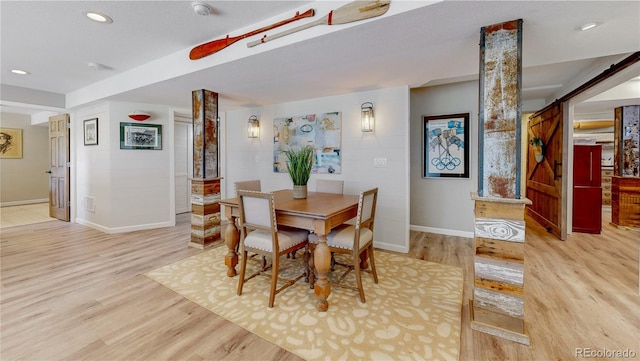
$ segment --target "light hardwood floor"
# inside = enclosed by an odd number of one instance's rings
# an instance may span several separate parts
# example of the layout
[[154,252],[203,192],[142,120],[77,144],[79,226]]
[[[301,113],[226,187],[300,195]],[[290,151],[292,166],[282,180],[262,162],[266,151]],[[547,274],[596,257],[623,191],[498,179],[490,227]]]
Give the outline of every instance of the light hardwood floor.
[[[110,235],[76,224],[57,221],[1,229],[1,297],[0,360],[300,360],[296,356],[273,345],[178,295],[144,276],[145,272],[200,252],[187,246],[190,226],[188,215],[179,215],[177,227]],[[555,240],[541,227],[528,220],[526,252],[526,314],[531,340],[529,347],[470,330],[466,301],[463,310],[460,360],[576,360],[576,348],[589,348],[593,350],[633,350],[640,359],[640,299],[638,292],[638,262],[640,233],[620,230],[605,224],[602,235],[573,234],[567,242]],[[469,300],[472,291],[473,239],[411,232],[411,257],[463,267],[465,274],[464,299]]]
[[48,203],[37,203],[35,204],[31,204],[15,206],[3,207],[0,208],[0,228],[14,227],[15,226],[56,220],[53,218],[49,217],[49,207]]

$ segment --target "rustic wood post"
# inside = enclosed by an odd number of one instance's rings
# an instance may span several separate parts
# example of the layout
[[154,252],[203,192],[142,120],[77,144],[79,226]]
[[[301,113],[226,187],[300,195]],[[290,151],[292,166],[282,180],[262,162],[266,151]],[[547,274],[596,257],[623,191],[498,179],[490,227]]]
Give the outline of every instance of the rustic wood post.
[[475,224],[474,289],[473,298],[470,302],[471,329],[528,345],[529,341],[524,318],[524,276],[525,272],[524,251],[526,228],[524,218],[526,205],[532,203],[527,199],[521,199],[520,188],[521,164],[520,160],[521,116],[521,75],[522,19],[484,27],[481,29],[480,58],[479,121],[479,156],[478,193],[472,193],[471,197],[475,204]]
[[191,226],[191,237],[190,246],[201,249],[207,248],[220,239],[220,228],[221,218],[219,200],[220,202],[220,186],[218,152],[218,94],[204,89],[192,91],[193,121],[193,170],[191,205],[192,203]]
[[612,225],[621,228],[640,229],[640,159],[637,152],[640,147],[640,105],[631,105],[615,108],[614,135],[614,174],[612,178],[611,198],[612,216]]

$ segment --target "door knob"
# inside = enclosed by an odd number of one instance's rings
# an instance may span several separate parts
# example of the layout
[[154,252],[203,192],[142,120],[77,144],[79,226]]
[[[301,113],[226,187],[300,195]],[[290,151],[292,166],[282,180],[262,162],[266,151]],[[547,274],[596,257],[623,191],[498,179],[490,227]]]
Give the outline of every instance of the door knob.
[[45,173],[51,174],[52,173],[49,169],[49,171],[45,171]]

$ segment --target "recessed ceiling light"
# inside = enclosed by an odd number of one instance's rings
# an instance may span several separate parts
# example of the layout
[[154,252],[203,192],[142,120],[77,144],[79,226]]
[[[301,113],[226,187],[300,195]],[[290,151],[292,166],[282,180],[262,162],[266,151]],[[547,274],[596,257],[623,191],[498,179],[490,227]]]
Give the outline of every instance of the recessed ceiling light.
[[590,23],[586,23],[578,27],[578,30],[582,31],[586,31],[587,30],[592,29],[600,25],[600,23],[592,22],[588,22]]
[[15,74],[22,75],[27,75],[30,74],[26,71],[18,69],[12,69],[11,72]]
[[88,12],[84,12],[84,15],[88,17],[90,19],[96,22],[101,23],[108,24],[113,22],[113,20],[108,16],[104,14],[98,12],[92,11],[86,11]]

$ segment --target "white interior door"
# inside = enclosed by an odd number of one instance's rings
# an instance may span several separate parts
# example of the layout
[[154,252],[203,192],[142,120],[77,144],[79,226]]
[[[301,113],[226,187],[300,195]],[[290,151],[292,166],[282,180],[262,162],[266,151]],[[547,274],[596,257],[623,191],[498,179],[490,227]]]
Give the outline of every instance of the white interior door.
[[64,221],[70,221],[70,160],[70,131],[69,126],[70,122],[70,118],[69,114],[61,114],[49,118],[49,147],[50,169],[46,172],[50,174],[49,189],[49,216]]
[[191,118],[177,115],[175,117],[175,138],[174,142],[175,146],[175,194],[176,214],[183,213],[191,211],[191,179],[193,172],[193,127]]

